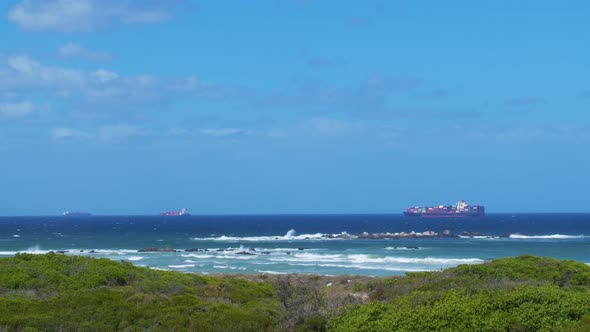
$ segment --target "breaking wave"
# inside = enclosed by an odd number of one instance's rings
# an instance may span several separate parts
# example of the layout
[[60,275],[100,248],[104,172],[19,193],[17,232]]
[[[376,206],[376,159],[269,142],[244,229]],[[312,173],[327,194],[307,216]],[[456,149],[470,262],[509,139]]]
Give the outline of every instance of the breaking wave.
[[584,238],[588,238],[588,236],[582,235],[565,235],[561,234],[543,235],[530,236],[526,235],[518,234],[511,234],[510,233],[509,238],[516,239],[573,239]]
[[347,255],[329,254],[324,255],[303,253],[304,254],[295,254],[291,256],[272,258],[269,260],[277,262],[307,262],[330,263],[343,262],[357,264],[373,263],[374,264],[409,264],[432,265],[437,265],[446,266],[464,264],[479,264],[484,262],[484,260],[477,258],[440,258],[430,257],[420,258],[398,257],[384,256],[386,257],[380,257],[372,255],[360,254]]
[[285,235],[269,236],[248,236],[244,237],[228,236],[224,235],[217,237],[208,237],[200,238],[196,237],[190,239],[197,241],[215,241],[238,242],[260,242],[283,241],[312,240],[321,240],[336,239],[351,238],[353,237],[345,232],[337,234],[325,234],[321,233],[309,234],[300,234],[298,235],[294,229],[290,229]]

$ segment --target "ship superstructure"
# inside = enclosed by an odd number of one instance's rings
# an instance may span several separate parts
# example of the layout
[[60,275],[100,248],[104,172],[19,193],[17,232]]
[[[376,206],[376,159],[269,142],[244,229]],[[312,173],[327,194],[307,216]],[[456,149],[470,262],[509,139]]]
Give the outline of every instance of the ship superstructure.
[[183,208],[179,211],[165,211],[158,213],[162,216],[186,216],[190,215],[190,214],[188,210],[189,209]]
[[469,205],[463,200],[462,200],[453,205],[425,206],[410,207],[405,210],[404,215],[408,217],[431,217],[435,218],[446,217],[479,217],[485,215],[485,207],[481,205]]
[[62,216],[91,216],[91,213],[87,212],[75,211],[68,211],[70,210],[62,212]]

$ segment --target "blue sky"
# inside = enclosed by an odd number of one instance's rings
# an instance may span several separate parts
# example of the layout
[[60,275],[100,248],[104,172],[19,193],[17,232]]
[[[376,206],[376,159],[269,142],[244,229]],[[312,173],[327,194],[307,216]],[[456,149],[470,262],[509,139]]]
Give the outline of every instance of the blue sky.
[[590,212],[590,22],[587,18],[590,6],[586,1],[570,1],[566,5],[553,1],[373,1],[279,0],[241,2],[164,0],[26,0],[0,2],[0,215],[53,215],[67,209],[88,211],[98,214],[149,214],[186,207],[195,214],[286,213],[397,213],[411,205],[452,203],[460,199],[486,205],[489,212]]

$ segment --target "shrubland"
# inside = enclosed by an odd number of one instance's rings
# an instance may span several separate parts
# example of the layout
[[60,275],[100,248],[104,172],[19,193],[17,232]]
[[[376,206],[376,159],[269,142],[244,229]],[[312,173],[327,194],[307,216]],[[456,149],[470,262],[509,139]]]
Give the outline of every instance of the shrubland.
[[498,259],[479,265],[463,265],[442,271],[409,273],[404,276],[376,278],[358,276],[272,275],[211,276],[150,269],[124,262],[49,253],[45,255],[18,254],[14,257],[0,259],[0,331],[590,331],[590,267],[582,263],[530,256]]

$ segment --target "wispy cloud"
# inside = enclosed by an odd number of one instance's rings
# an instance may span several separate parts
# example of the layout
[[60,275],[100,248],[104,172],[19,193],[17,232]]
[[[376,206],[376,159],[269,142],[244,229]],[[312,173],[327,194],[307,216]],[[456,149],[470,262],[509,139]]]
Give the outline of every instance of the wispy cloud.
[[127,76],[104,68],[88,71],[60,66],[44,64],[26,55],[0,56],[0,91],[10,92],[14,98],[26,99],[31,93],[44,95],[54,100],[59,100],[76,103],[79,109],[101,108],[106,112],[111,109],[114,113],[122,109],[134,109],[139,107],[152,105],[156,102],[166,102],[181,97],[205,99],[213,99],[224,98],[231,93],[229,89],[199,80],[193,76],[183,77],[161,77],[147,74],[143,75]]
[[547,102],[544,98],[532,96],[527,96],[529,97],[523,97],[507,99],[505,102],[505,105],[510,106],[519,107],[528,106],[532,106],[537,105],[544,104]]
[[114,25],[159,23],[173,17],[172,9],[182,2],[176,1],[153,0],[147,1],[129,0],[24,0],[14,6],[8,13],[8,18],[22,28],[29,30],[49,30],[69,32],[76,32],[89,31]]
[[202,134],[214,137],[223,137],[234,136],[249,133],[246,130],[238,128],[207,128],[203,129],[199,129],[199,132]]
[[75,58],[87,60],[92,61],[109,61],[113,58],[109,53],[101,52],[97,52],[86,49],[77,44],[73,43],[66,43],[59,48],[58,53],[60,57],[65,58]]
[[131,137],[140,136],[148,136],[151,132],[139,126],[119,123],[119,124],[104,125],[93,129],[84,130],[68,127],[56,127],[51,129],[50,135],[55,140],[94,140],[108,143],[113,142],[117,142]]
[[108,141],[113,141],[123,139],[134,136],[141,135],[142,133],[142,128],[134,125],[124,124],[115,124],[113,125],[109,125],[103,126],[99,128],[97,137],[101,140]]
[[34,106],[31,102],[26,101],[22,102],[10,102],[0,103],[0,119],[5,118],[19,118],[27,116],[33,113]]
[[51,137],[56,140],[77,139],[84,139],[93,137],[93,135],[81,130],[71,128],[61,127],[56,127],[58,128],[53,128],[51,131]]

